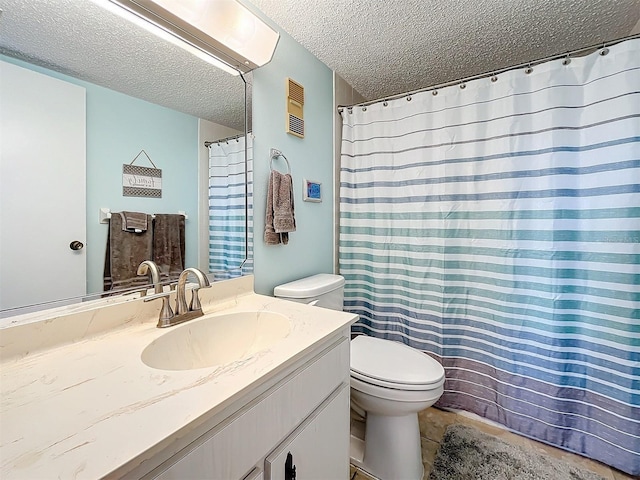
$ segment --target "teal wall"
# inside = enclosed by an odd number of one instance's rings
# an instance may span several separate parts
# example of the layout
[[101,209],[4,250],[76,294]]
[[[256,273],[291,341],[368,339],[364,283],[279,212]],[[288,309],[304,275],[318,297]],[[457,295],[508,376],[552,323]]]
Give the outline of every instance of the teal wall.
[[[246,5],[281,33],[273,61],[253,72],[253,84],[252,119],[254,138],[254,226],[255,292],[272,295],[274,286],[293,280],[317,273],[332,273],[333,266],[333,75],[330,69],[252,6]],[[281,150],[290,162],[294,182],[295,212],[297,231],[290,234],[288,245],[266,246],[263,240],[267,188],[269,171],[269,151],[272,147]],[[304,86],[305,102],[304,107],[305,135],[303,139],[285,133],[285,80],[287,76]],[[322,182],[322,203],[302,202],[303,178]]]
[[[87,264],[87,292],[101,291],[108,224],[99,224],[99,208],[105,207],[115,211],[127,210],[151,213],[177,213],[180,209],[190,216],[186,223],[186,262],[188,266],[197,266],[198,227],[198,118],[188,115],[49,70],[8,57],[0,55],[2,60],[82,86],[86,89],[87,135],[87,232],[86,244]],[[144,148],[158,168],[162,169],[163,184],[162,199],[122,197],[122,165],[130,162]],[[136,165],[150,166],[144,155],[136,161]]]

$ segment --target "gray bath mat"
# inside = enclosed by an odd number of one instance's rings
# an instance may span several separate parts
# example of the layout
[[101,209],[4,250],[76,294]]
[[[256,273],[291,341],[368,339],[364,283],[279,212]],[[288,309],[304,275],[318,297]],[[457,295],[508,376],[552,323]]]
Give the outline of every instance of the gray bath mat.
[[447,429],[428,480],[604,480],[601,476],[576,467],[569,463],[549,456],[541,455],[521,447],[508,444],[497,438],[483,433],[472,427],[461,425],[451,425]]

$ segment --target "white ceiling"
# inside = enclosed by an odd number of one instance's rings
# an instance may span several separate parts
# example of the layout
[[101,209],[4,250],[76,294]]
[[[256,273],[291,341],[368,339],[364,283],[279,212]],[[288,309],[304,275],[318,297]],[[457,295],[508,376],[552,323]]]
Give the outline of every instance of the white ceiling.
[[372,100],[519,64],[629,35],[640,18],[640,0],[409,0],[393,1],[371,0],[316,0],[302,3],[298,0],[250,0],[302,45],[351,84],[365,98]]
[[[395,1],[369,0],[249,0],[294,38],[358,90],[365,98],[375,99],[528,61],[628,35],[640,19],[640,0],[399,0]],[[243,82],[156,38],[145,31],[133,28],[118,16],[106,11],[89,0],[0,0],[0,52],[26,60],[121,92],[238,129],[243,125]]]
[[244,120],[243,97],[244,93],[242,80],[206,63],[183,50],[156,37],[143,29],[135,28],[128,22],[89,0],[0,0],[0,52],[139,98],[243,131]]

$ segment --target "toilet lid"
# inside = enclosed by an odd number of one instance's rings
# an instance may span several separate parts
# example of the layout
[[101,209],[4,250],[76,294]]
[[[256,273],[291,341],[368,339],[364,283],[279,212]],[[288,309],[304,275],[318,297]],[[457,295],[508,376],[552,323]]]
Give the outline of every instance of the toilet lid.
[[403,385],[410,386],[427,386],[443,382],[444,375],[444,367],[434,359],[420,351],[398,342],[361,335],[351,340],[351,373],[354,377],[364,381],[376,380],[386,384],[396,385],[401,390]]

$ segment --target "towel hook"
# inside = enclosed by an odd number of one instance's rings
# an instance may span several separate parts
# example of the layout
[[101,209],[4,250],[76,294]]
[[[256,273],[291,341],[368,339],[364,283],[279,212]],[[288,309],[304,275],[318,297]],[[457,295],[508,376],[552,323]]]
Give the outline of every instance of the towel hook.
[[285,161],[287,165],[287,174],[291,174],[291,168],[288,160],[282,152],[274,148],[272,148],[270,152],[271,155],[270,160],[270,168],[273,172],[274,168],[273,167],[273,160],[279,157],[282,157]]

